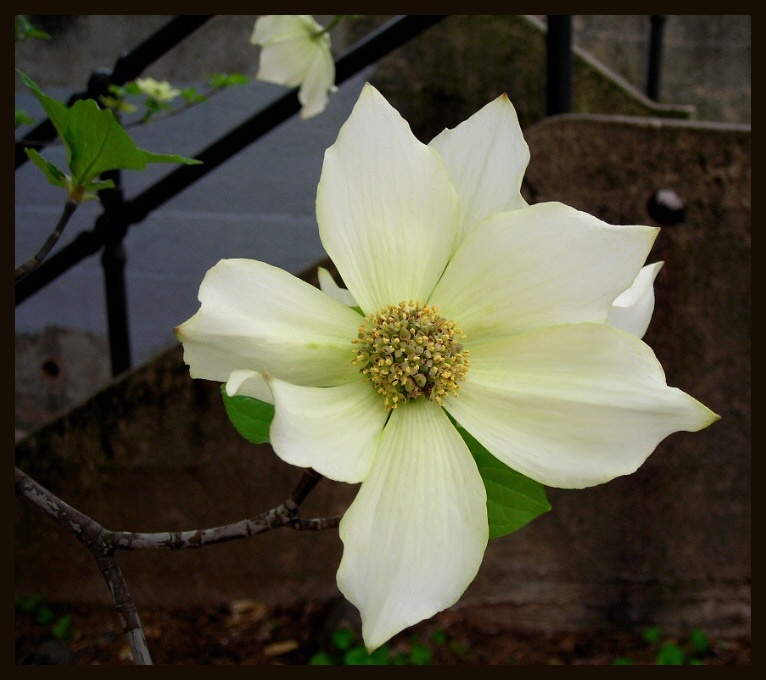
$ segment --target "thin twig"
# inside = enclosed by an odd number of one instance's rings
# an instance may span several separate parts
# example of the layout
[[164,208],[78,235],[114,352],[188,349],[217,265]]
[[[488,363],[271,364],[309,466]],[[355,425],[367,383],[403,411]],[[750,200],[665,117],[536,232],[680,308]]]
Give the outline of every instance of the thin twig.
[[142,626],[128,586],[118,566],[111,543],[111,533],[94,520],[71,506],[17,468],[15,468],[15,484],[16,494],[23,497],[41,509],[65,528],[93,554],[110,590],[124,632],[127,638],[134,661],[138,665],[152,665],[151,658]]
[[212,87],[207,91],[202,93],[194,100],[185,102],[180,106],[164,110],[161,114],[157,115],[149,114],[145,113],[141,118],[123,123],[123,126],[126,130],[151,123],[163,121],[174,117],[208,101],[214,96],[226,90],[229,86],[221,86],[219,87]]
[[285,503],[288,504],[296,509],[305,499],[309,494],[321,480],[323,476],[310,468],[306,468],[296,487]]
[[295,489],[282,504],[257,516],[232,523],[211,528],[173,532],[159,532],[153,533],[116,531],[112,533],[113,548],[126,550],[145,549],[162,549],[175,550],[196,548],[250,537],[272,529],[287,527],[297,530],[322,530],[337,527],[341,517],[334,517],[311,519],[303,519],[298,516],[298,507],[323,477],[311,469],[304,472]]
[[[121,121],[123,128],[127,130],[152,123],[159,122],[172,118],[193,108],[207,102],[214,96],[236,85],[225,85],[223,86],[213,87],[199,94],[195,100],[185,102],[179,106],[169,109],[163,109],[162,112],[154,115],[146,116],[125,122]],[[15,143],[20,145],[27,144],[31,145],[40,144],[38,140],[22,137],[15,138]],[[63,142],[59,138],[46,144],[48,148],[63,146]],[[120,111],[115,111],[109,107],[113,112],[116,117]]]
[[122,628],[127,638],[133,660],[135,665],[152,665],[152,661],[145,636],[139,616],[128,585],[113,554],[94,554],[100,570],[105,579],[111,593]]
[[59,239],[66,225],[80,203],[72,200],[67,200],[64,207],[62,214],[56,226],[38,253],[15,270],[15,283],[35,269],[39,266]]
[[131,593],[114,556],[114,552],[119,549],[129,550],[158,548],[175,550],[200,547],[252,536],[275,528],[288,527],[298,530],[320,530],[338,527],[340,517],[303,519],[298,516],[298,507],[323,477],[311,469],[305,470],[295,489],[282,504],[253,518],[207,529],[173,532],[149,533],[110,531],[88,516],[72,507],[16,467],[15,481],[16,493],[41,509],[71,533],[93,554],[110,590],[119,617],[130,646],[134,661],[138,665],[152,665],[144,633]]

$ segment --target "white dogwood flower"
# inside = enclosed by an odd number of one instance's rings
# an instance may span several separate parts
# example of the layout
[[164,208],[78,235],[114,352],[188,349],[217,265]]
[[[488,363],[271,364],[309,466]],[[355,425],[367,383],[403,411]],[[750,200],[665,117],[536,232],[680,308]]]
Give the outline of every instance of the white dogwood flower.
[[306,119],[321,113],[327,106],[329,93],[335,90],[335,65],[331,50],[330,34],[310,15],[265,15],[257,18],[250,43],[261,47],[257,79],[290,87],[300,87],[298,97],[302,106],[301,117]]
[[180,90],[173,88],[171,84],[167,81],[158,81],[152,78],[136,78],[135,83],[141,92],[147,96],[159,102],[168,102],[180,95]]
[[[445,130],[427,146],[417,140],[407,124],[374,87],[365,85],[350,117],[325,155],[317,198],[319,233],[348,290],[339,287],[321,271],[322,291],[271,265],[247,259],[222,260],[207,273],[199,291],[200,310],[177,329],[192,377],[227,382],[227,393],[271,401],[276,409],[269,434],[274,451],[289,464],[311,468],[332,479],[362,485],[339,525],[344,552],[337,576],[339,589],[361,612],[365,645],[373,650],[400,631],[454,604],[477,574],[488,540],[487,494],[473,457],[450,417],[504,464],[547,486],[585,488],[634,472],[669,433],[701,430],[719,417],[692,397],[668,384],[653,351],[639,338],[647,313],[646,299],[657,267],[642,269],[658,230],[648,226],[614,226],[560,203],[527,204],[519,190],[530,155],[509,98],[500,96],[453,130]],[[610,317],[617,301],[633,317],[628,324]]]

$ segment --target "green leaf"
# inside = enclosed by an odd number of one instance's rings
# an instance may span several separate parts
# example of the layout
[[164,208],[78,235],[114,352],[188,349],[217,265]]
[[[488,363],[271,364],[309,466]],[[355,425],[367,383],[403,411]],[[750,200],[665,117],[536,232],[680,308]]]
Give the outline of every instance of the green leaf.
[[106,96],[101,96],[100,100],[103,105],[111,110],[123,113],[132,113],[138,110],[138,107],[130,103],[125,101],[121,98]]
[[710,643],[707,634],[701,629],[695,629],[691,631],[689,640],[694,650],[697,654],[707,654],[710,650]]
[[83,191],[78,200],[82,202],[89,200],[93,200],[98,198],[97,193],[100,191],[107,189],[113,189],[115,185],[114,181],[110,179],[101,181],[97,180],[90,182],[83,187]]
[[15,108],[15,126],[17,127],[21,125],[31,125],[36,121],[30,116],[29,116],[25,110],[20,108]]
[[433,658],[433,654],[431,650],[428,646],[421,643],[413,643],[410,650],[410,660],[412,665],[431,665]]
[[181,89],[181,96],[187,104],[198,103],[205,102],[208,98],[206,94],[197,92],[195,88],[191,87]]
[[471,435],[461,427],[456,427],[466,443],[473,456],[483,480],[487,494],[487,506],[490,538],[497,538],[516,531],[537,517],[551,509],[543,485],[510,468],[492,455]]
[[685,654],[682,648],[674,642],[665,642],[662,646],[657,655],[657,661],[658,665],[684,665],[686,660]]
[[343,657],[343,665],[374,665],[370,663],[370,657],[367,653],[365,648],[361,646],[355,646],[346,652]]
[[435,629],[431,635],[431,639],[435,644],[440,645],[445,645],[448,639],[445,631],[441,629]]
[[42,605],[35,611],[35,621],[40,624],[46,624],[51,623],[55,620],[55,616],[52,610],[48,606]]
[[51,36],[46,32],[36,28],[32,25],[25,15],[15,15],[15,41],[20,42],[28,38],[34,38],[44,40],[50,40]]
[[274,406],[256,399],[244,396],[229,396],[225,390],[225,385],[221,385],[221,391],[226,412],[230,420],[239,434],[251,443],[260,444],[269,442],[269,428],[274,416]]
[[105,171],[118,169],[137,170],[144,170],[148,163],[163,162],[177,162],[185,164],[198,164],[200,161],[167,154],[157,154],[138,148],[128,134],[117,121],[110,110],[99,108],[94,100],[78,100],[68,111],[67,127],[64,133],[69,142],[70,153],[69,162],[74,182],[78,185],[84,185]]
[[60,132],[60,128],[64,128],[66,124],[67,108],[63,103],[45,94],[33,80],[20,71],[18,71],[20,78],[35,95],[56,129]]
[[68,641],[72,634],[72,617],[69,615],[64,615],[58,619],[52,628],[52,632],[55,638],[59,640]]
[[110,110],[100,108],[93,99],[79,100],[70,107],[47,95],[27,76],[19,71],[20,77],[35,95],[53,124],[67,151],[72,188],[85,187],[103,172],[120,169],[143,170],[148,163],[168,162],[199,165],[200,161],[172,154],[158,154],[138,148]]
[[389,665],[391,652],[388,645],[384,645],[378,648],[368,655],[366,665]]
[[628,657],[617,657],[612,661],[612,665],[634,665],[632,660]]
[[22,611],[29,613],[33,612],[37,609],[41,607],[43,601],[42,596],[36,595],[28,598],[28,599],[20,601],[18,604]]
[[334,661],[327,652],[321,651],[313,655],[309,660],[308,665],[334,665]]
[[25,152],[27,156],[45,175],[49,182],[55,186],[66,188],[69,187],[68,179],[65,173],[52,163],[43,158],[36,150],[29,148],[25,148]]
[[348,628],[341,628],[332,633],[332,642],[337,649],[343,651],[349,649],[356,641],[354,632]]
[[655,644],[661,641],[662,637],[662,631],[660,627],[656,626],[651,626],[646,628],[645,628],[642,635],[645,641],[651,644]]
[[163,162],[171,163],[178,162],[187,165],[197,165],[203,163],[195,159],[186,158],[173,154],[161,154],[138,149],[143,155],[147,163],[165,163]]
[[217,73],[209,77],[208,81],[211,87],[218,89],[234,85],[240,85],[249,83],[249,78],[243,74],[237,73]]

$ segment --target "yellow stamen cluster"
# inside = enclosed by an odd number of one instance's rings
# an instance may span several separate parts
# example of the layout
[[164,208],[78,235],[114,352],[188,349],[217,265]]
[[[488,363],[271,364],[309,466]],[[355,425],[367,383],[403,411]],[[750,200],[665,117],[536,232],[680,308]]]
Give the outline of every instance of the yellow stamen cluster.
[[429,401],[441,404],[447,395],[456,395],[469,367],[469,353],[459,341],[465,337],[452,321],[442,318],[438,308],[411,301],[388,306],[367,316],[354,343],[360,345],[353,362],[384,399],[386,409],[394,409],[397,405],[425,396]]

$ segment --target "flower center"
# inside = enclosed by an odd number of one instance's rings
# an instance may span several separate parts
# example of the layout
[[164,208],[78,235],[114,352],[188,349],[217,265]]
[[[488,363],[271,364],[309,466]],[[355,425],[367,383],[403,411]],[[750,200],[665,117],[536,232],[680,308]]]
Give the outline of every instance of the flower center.
[[368,315],[359,329],[358,338],[353,341],[358,347],[353,363],[384,398],[385,407],[390,410],[403,403],[422,397],[439,404],[449,395],[455,396],[469,368],[470,354],[459,341],[466,337],[452,321],[442,318],[438,308],[411,301],[388,306],[377,312]]

